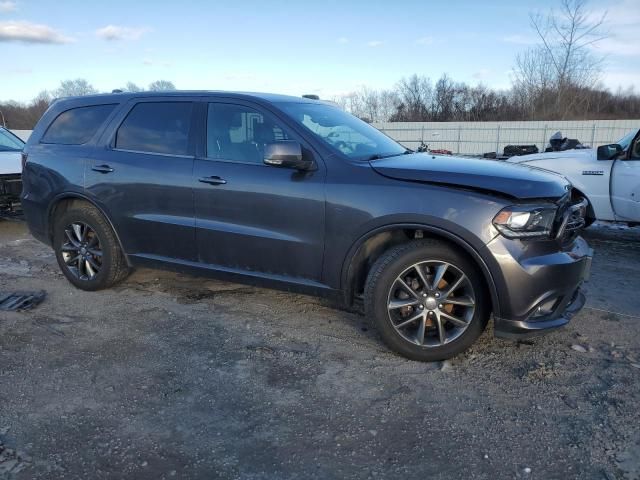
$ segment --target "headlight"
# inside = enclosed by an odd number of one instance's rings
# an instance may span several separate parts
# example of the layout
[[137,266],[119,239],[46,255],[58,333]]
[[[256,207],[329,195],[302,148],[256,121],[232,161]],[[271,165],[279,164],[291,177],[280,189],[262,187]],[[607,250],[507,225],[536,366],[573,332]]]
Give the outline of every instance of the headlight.
[[498,213],[493,220],[494,225],[506,238],[512,238],[550,237],[557,212],[557,207],[553,205],[518,205],[505,208]]

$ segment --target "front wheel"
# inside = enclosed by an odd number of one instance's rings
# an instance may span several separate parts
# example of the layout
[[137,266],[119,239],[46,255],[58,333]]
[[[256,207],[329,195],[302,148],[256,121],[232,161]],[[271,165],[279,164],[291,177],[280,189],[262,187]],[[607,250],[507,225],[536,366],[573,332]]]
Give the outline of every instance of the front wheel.
[[490,310],[482,276],[475,265],[465,256],[452,249],[448,244],[435,240],[426,239],[393,247],[379,258],[370,271],[365,289],[365,308],[368,317],[372,318],[385,343],[393,350],[411,359],[423,361],[434,361],[447,359],[467,349],[480,335],[486,327]]

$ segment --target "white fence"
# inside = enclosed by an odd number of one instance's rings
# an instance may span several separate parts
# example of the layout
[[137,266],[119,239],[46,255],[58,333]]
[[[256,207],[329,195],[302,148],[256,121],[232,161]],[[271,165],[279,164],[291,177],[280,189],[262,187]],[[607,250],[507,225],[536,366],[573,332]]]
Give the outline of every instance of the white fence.
[[407,147],[414,149],[423,141],[434,149],[443,149],[462,154],[480,154],[488,152],[496,152],[501,153],[506,145],[536,145],[540,151],[544,151],[550,136],[560,130],[564,137],[578,139],[584,144],[592,146],[614,143],[632,130],[640,128],[640,120],[600,120],[598,121],[552,121],[504,122],[397,122],[375,123],[373,125]]
[[24,141],[26,142],[31,134],[32,130],[11,130],[12,134],[13,133]]
[[[540,121],[518,122],[389,122],[372,124],[377,128],[409,148],[416,149],[423,140],[432,148],[449,150],[455,153],[466,154],[481,154],[487,152],[495,152],[502,153],[505,145],[537,145],[540,151],[544,151],[550,136],[557,131],[561,131],[564,137],[578,139],[584,144],[592,146],[614,143],[632,130],[640,128],[640,120],[600,120],[596,121],[558,121],[552,122]],[[31,130],[13,130],[15,134],[26,141],[30,134]]]

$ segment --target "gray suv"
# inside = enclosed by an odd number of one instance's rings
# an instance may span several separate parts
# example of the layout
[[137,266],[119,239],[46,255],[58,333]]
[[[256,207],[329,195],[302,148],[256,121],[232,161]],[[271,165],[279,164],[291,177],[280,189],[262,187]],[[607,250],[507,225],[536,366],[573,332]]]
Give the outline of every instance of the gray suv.
[[563,177],[543,170],[486,160],[438,156],[410,151],[366,123],[323,101],[275,95],[222,92],[176,92],[168,93],[123,93],[57,100],[39,121],[25,148],[22,204],[32,235],[53,247],[63,274],[76,287],[87,290],[106,288],[121,280],[137,265],[154,266],[311,294],[337,298],[349,304],[363,304],[365,313],[391,348],[409,358],[428,361],[446,359],[466,349],[481,335],[492,313],[497,335],[514,337],[563,326],[585,303],[579,288],[589,271],[591,250],[578,233],[584,222],[586,203]]

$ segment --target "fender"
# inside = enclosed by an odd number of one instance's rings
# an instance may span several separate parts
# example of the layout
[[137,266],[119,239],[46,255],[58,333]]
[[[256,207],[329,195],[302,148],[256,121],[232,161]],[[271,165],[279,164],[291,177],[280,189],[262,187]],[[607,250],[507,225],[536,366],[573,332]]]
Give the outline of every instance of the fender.
[[432,233],[445,238],[463,249],[468,254],[469,254],[479,267],[484,278],[491,296],[493,314],[500,318],[500,306],[498,296],[498,290],[491,270],[477,250],[469,243],[459,236],[441,228],[425,224],[415,223],[396,223],[377,227],[363,235],[351,246],[343,263],[341,278],[341,289],[349,296],[352,294],[350,285],[354,274],[351,263],[361,248],[367,240],[376,234],[395,229],[414,229]]
[[89,197],[83,193],[73,192],[65,192],[55,196],[49,203],[47,210],[46,223],[46,229],[47,235],[52,244],[51,226],[50,223],[51,215],[55,206],[59,204],[62,201],[72,199],[83,200],[95,207],[104,217],[106,219],[115,235],[120,249],[126,260],[128,267],[133,267],[124,249],[119,235],[109,215],[105,211],[105,210]]

